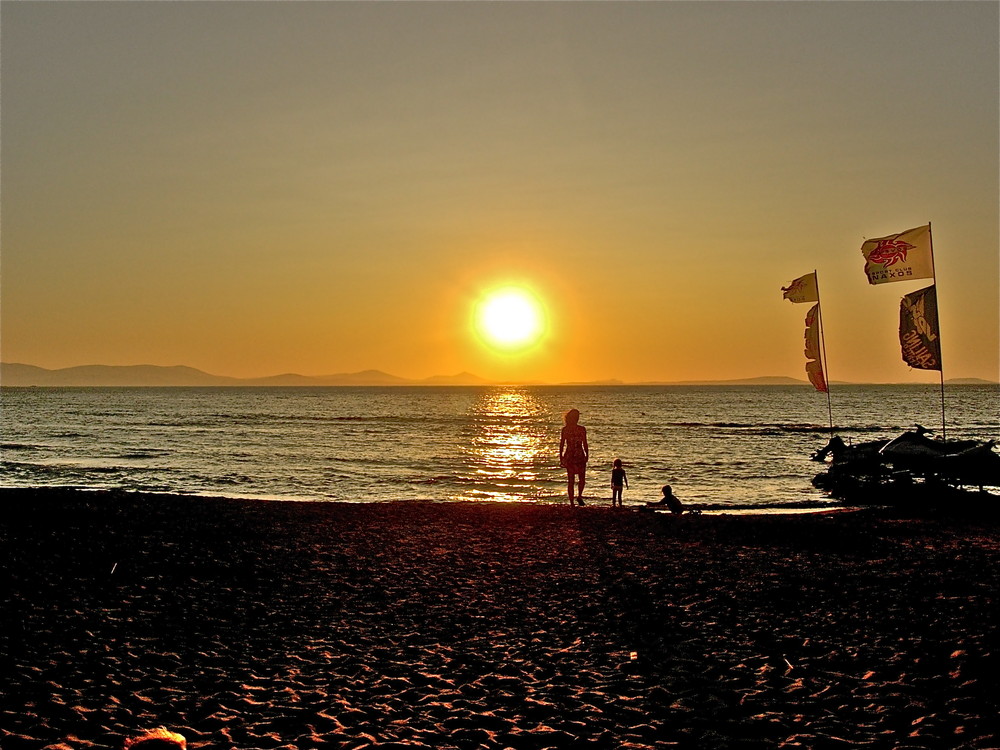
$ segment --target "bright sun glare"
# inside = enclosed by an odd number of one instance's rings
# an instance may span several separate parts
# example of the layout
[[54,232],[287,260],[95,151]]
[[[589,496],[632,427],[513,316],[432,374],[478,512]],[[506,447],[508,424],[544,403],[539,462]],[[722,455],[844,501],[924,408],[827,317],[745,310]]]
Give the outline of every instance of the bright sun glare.
[[492,291],[485,295],[478,304],[475,317],[476,327],[481,338],[489,345],[500,350],[511,352],[524,350],[537,343],[544,332],[544,315],[539,301],[527,290],[517,287],[508,287]]

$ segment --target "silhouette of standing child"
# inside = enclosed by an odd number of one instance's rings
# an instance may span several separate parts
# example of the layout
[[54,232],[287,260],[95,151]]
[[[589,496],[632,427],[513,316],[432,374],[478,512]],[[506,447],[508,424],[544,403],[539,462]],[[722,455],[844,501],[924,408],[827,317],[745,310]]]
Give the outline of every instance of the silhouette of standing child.
[[622,507],[622,498],[623,488],[628,488],[628,481],[626,472],[623,467],[621,459],[615,459],[613,463],[613,468],[611,474],[612,500],[612,507]]

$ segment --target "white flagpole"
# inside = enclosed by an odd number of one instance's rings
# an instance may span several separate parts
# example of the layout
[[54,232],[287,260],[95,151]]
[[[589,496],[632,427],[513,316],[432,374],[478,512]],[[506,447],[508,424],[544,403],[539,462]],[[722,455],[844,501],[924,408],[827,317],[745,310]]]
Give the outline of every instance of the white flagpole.
[[940,400],[942,431],[942,441],[947,439],[945,408],[945,390],[943,368],[943,356],[941,342],[940,309],[940,298],[937,293],[936,285],[937,283],[934,257],[932,233],[931,228],[931,222],[928,222],[928,239],[930,252],[932,272],[932,276],[934,280],[934,290],[936,303],[935,307],[935,311],[937,318],[936,323],[939,340],[938,341],[940,360],[939,364],[940,388]]
[[833,436],[833,431],[832,404],[830,392],[830,383],[827,358],[825,344],[825,337],[821,301],[818,278],[818,271],[814,268],[814,277],[816,282],[818,322],[820,338],[822,358],[821,365],[826,383],[826,394],[828,405],[828,413],[831,438]]

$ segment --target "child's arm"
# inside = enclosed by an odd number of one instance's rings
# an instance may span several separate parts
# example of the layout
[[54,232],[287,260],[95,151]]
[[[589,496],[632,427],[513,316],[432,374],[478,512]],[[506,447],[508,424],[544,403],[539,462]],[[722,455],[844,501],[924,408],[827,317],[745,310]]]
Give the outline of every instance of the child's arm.
[[623,471],[623,476],[625,488],[628,488],[629,486],[628,482],[627,473]]

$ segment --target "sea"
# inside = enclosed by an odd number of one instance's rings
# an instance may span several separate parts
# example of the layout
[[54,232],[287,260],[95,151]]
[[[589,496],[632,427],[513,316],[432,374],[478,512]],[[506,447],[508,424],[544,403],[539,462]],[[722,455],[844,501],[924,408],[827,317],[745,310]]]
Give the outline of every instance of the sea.
[[[938,385],[833,386],[830,400],[805,386],[254,387],[0,388],[0,487],[66,487],[318,502],[481,501],[565,503],[566,477],[558,462],[559,437],[565,411],[579,408],[591,449],[585,496],[594,503],[610,502],[611,462],[620,457],[628,473],[625,506],[658,500],[666,483],[683,502],[716,509],[821,507],[835,502],[813,487],[810,480],[824,467],[809,459],[833,431],[850,442],[892,437],[918,424],[942,433],[941,393]],[[945,389],[944,422],[948,439],[1000,439],[1000,387],[993,385],[950,385]]]

